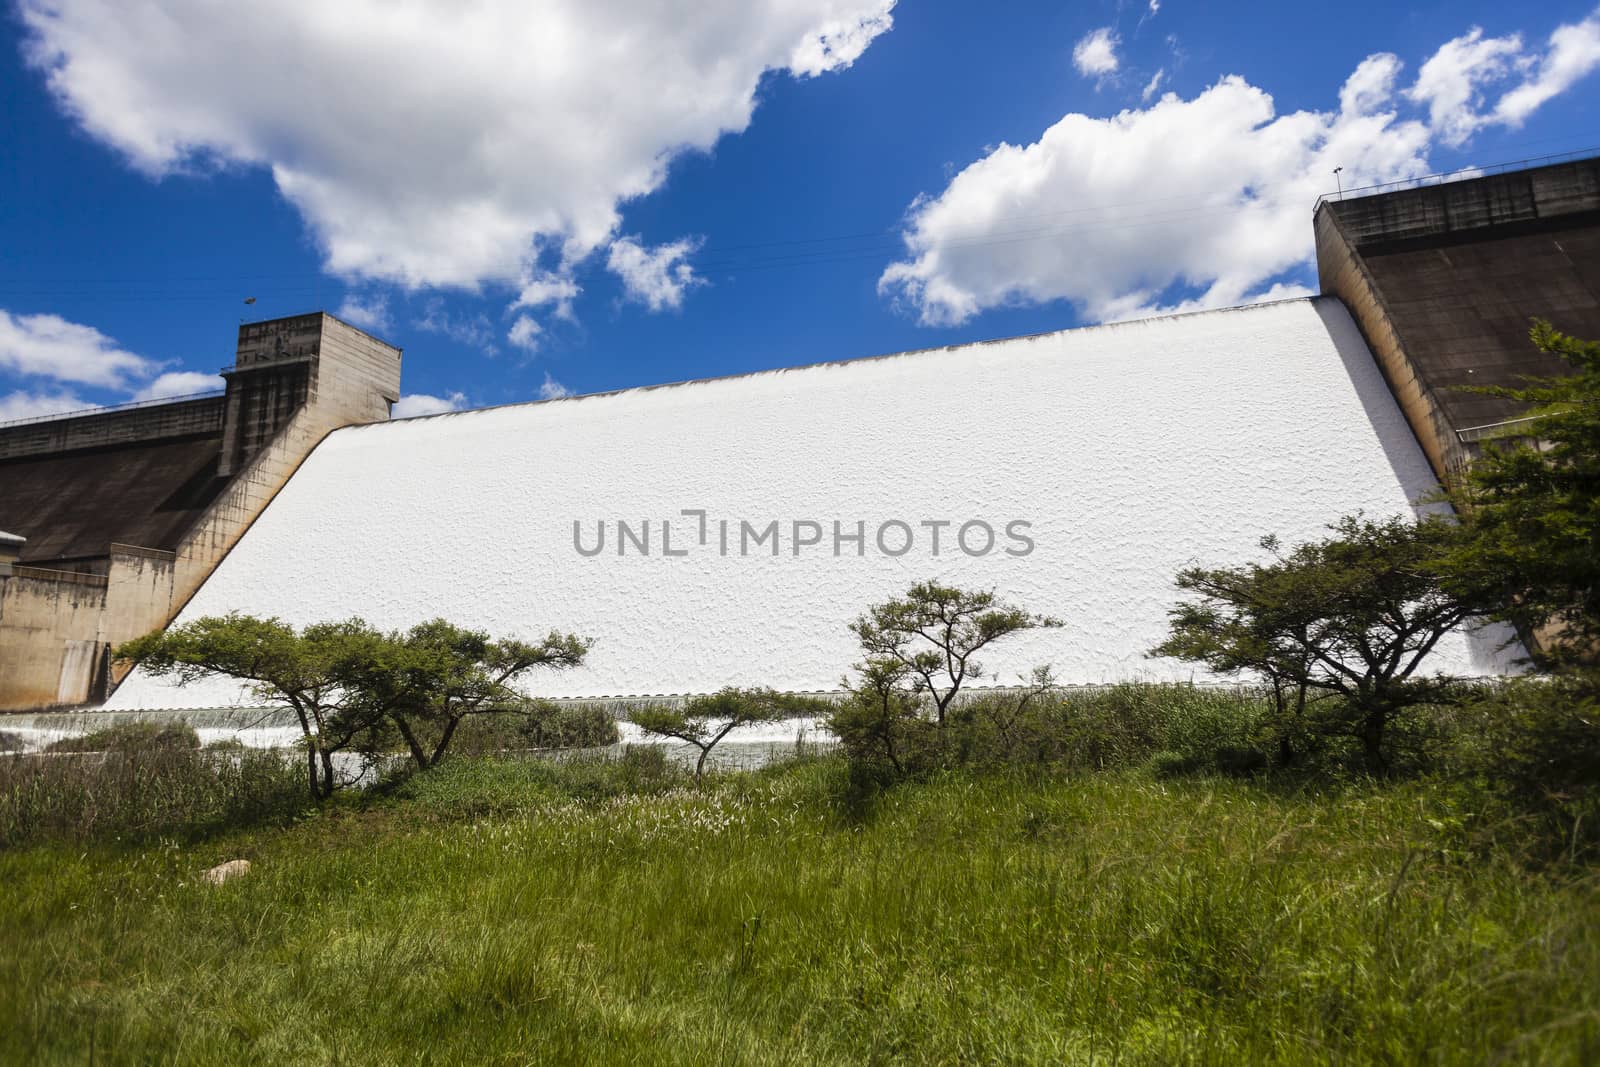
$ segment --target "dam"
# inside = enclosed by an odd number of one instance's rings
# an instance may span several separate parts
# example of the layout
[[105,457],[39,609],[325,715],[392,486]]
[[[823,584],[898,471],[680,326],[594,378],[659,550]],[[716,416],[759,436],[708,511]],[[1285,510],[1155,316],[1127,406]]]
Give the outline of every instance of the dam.
[[[1435,478],[1350,316],[1336,299],[1313,298],[859,360],[338,429],[319,445],[177,618],[238,611],[297,623],[358,615],[381,627],[402,627],[440,615],[469,626],[531,638],[559,627],[594,639],[584,667],[534,682],[540,695],[580,698],[698,693],[733,684],[832,691],[857,655],[847,625],[863,608],[925,578],[996,589],[1006,598],[1063,619],[1064,628],[1025,634],[987,659],[990,681],[1010,684],[1035,664],[1050,663],[1066,683],[1191,679],[1191,667],[1145,656],[1163,635],[1175,571],[1192,561],[1233,562],[1253,557],[1262,534],[1308,539],[1344,513],[1408,514]],[[249,700],[228,682],[177,687],[136,672],[113,695],[109,708],[217,707]],[[1437,669],[1470,674],[1500,670],[1493,637],[1460,635],[1435,654]]]
[[[112,645],[172,621],[238,611],[303,624],[358,616],[387,630],[439,617],[504,636],[535,638],[557,628],[593,641],[583,668],[530,682],[537,695],[581,700],[690,695],[733,685],[836,692],[858,653],[847,625],[868,606],[926,579],[985,589],[1065,626],[1020,635],[986,657],[983,684],[1008,685],[1044,663],[1066,684],[1214,679],[1146,652],[1164,637],[1178,569],[1260,559],[1260,537],[1311,540],[1342,515],[1413,515],[1491,439],[1528,430],[1521,406],[1465,390],[1563,370],[1526,340],[1534,315],[1577,337],[1600,337],[1600,158],[1325,197],[1312,211],[1320,296],[405,420],[388,419],[399,386],[401,351],[325,313],[242,325],[225,395],[3,428],[0,440],[0,709],[103,706],[124,711],[248,707],[251,695],[222,682],[179,688],[111,661]],[[1425,667],[1469,677],[1512,670],[1514,644],[1503,630],[1453,634]]]

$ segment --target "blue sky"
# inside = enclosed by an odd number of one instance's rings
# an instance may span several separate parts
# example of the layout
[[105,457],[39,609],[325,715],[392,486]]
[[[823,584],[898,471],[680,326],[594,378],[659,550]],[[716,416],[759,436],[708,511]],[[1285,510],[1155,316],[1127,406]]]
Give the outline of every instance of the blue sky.
[[1298,293],[1313,286],[1309,213],[1338,165],[1350,185],[1600,146],[1600,12],[1590,3],[1345,4],[1339,9],[1162,1],[1037,5],[828,0],[700,0],[681,15],[656,2],[481,0],[465,18],[458,3],[158,0],[22,0],[6,9],[0,65],[0,420],[209,387],[241,320],[327,308],[404,347],[405,412],[477,406],[894,351]]

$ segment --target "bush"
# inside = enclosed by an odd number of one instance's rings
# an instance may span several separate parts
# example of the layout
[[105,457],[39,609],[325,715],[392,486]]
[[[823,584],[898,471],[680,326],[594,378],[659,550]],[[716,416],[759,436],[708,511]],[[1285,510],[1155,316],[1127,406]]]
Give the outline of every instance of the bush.
[[1190,685],[1128,683],[1104,687],[1066,690],[1048,685],[965,695],[939,726],[927,708],[896,690],[873,693],[864,689],[838,708],[829,723],[857,774],[881,783],[957,767],[1047,767],[1076,770],[1108,770],[1152,763],[1163,773],[1254,773],[1268,765],[1270,701],[1255,690],[1201,688]]
[[1531,818],[1540,839],[1575,855],[1593,852],[1600,843],[1600,674],[1589,672],[1516,680],[1483,697],[1475,707],[1482,739],[1468,765],[1475,766],[1484,782],[1515,812]]
[[547,757],[451,759],[427,774],[417,773],[414,767],[403,767],[398,774],[368,794],[371,801],[381,804],[400,802],[414,806],[434,817],[452,821],[521,811],[554,794],[584,800],[602,800],[619,796],[656,794],[688,783],[688,772],[657,745],[625,746],[619,754],[586,752]]
[[[452,741],[451,751],[458,755],[489,755],[514,751],[604,747],[620,741],[615,719],[606,705],[594,703],[565,704],[547,700],[530,700],[519,711],[475,715],[462,720]],[[388,738],[391,750],[402,751],[397,735]],[[431,731],[422,730],[423,736],[432,738]]]

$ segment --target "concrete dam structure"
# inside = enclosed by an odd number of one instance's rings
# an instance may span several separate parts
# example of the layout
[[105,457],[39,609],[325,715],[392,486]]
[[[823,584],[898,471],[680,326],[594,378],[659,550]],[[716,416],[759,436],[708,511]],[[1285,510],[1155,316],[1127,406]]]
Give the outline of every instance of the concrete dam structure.
[[[1145,656],[1164,634],[1180,567],[1259,559],[1258,538],[1310,539],[1343,514],[1405,515],[1494,435],[1530,433],[1517,406],[1457,390],[1562,371],[1526,340],[1534,315],[1578,336],[1600,336],[1600,162],[1584,161],[1322,202],[1314,214],[1322,297],[387,423],[387,404],[398,392],[398,352],[324,315],[249,325],[240,352],[314,324],[322,338],[315,388],[279,384],[252,404],[207,400],[192,411],[166,404],[159,417],[193,432],[119,441],[90,417],[0,431],[0,528],[20,539],[0,539],[0,708],[91,702],[107,645],[168,620],[239,611],[304,623],[357,616],[393,629],[439,616],[511,637],[575,631],[595,641],[585,668],[531,683],[557,698],[691,694],[732,684],[832,691],[858,654],[846,625],[866,607],[927,578],[986,588],[1066,625],[1020,636],[985,659],[989,682],[1008,683],[1045,662],[1067,683],[1204,679],[1188,666]],[[134,671],[109,697],[108,709],[206,708],[250,703],[235,685],[175,687]],[[1458,674],[1503,673],[1511,661],[1499,630],[1444,641],[1428,666]],[[98,525],[84,499],[97,480],[116,484],[136,533]],[[38,439],[31,454],[7,453],[11,434]]]
[[[300,623],[358,615],[387,628],[441,616],[498,633],[532,636],[560,627],[595,639],[586,667],[533,682],[547,696],[586,697],[706,692],[730,684],[831,691],[858,654],[845,625],[865,607],[927,577],[986,588],[1065,621],[1064,629],[1028,633],[985,659],[1002,683],[1048,661],[1066,682],[1192,678],[1190,667],[1144,656],[1163,636],[1175,572],[1190,561],[1233,562],[1254,556],[1261,534],[1311,538],[1336,517],[1360,509],[1375,517],[1406,512],[1435,480],[1351,318],[1336,299],[1312,299],[343,429],[324,440],[179,617],[239,610]],[[177,688],[135,672],[113,697],[113,708],[222,706],[245,698],[228,683]],[[1496,670],[1491,640],[1460,636],[1435,655],[1438,668],[1468,674]]]
[[401,351],[349,325],[321,313],[240,326],[233,364],[222,372],[227,388],[219,394],[0,425],[0,655],[0,709],[15,710],[99,702],[127,668],[111,660],[112,646],[164,625],[203,582],[316,444],[334,427],[385,419],[398,395]]

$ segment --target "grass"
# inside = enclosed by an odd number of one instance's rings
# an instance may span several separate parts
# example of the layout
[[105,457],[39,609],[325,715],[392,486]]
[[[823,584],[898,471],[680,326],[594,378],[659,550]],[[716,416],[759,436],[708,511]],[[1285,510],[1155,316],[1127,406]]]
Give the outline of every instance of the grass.
[[[1582,1063],[1600,1060],[1600,894],[1592,868],[1531,868],[1515,850],[1516,835],[1481,823],[1453,791],[1422,781],[1289,790],[1264,779],[1159,778],[1142,769],[1055,777],[952,773],[863,798],[851,793],[842,761],[821,759],[687,788],[667,767],[462,760],[373,796],[349,798],[295,822],[180,843],[44,845],[0,853],[0,1054],[11,1063],[299,1062],[1034,1063]],[[198,880],[206,867],[242,856],[253,872],[218,889]]]
[[51,745],[48,754],[0,754],[0,847],[14,847],[55,838],[77,843],[122,837],[131,841],[167,837],[187,840],[235,827],[286,818],[307,804],[303,765],[276,752],[223,744],[201,749],[192,729],[125,724]]

